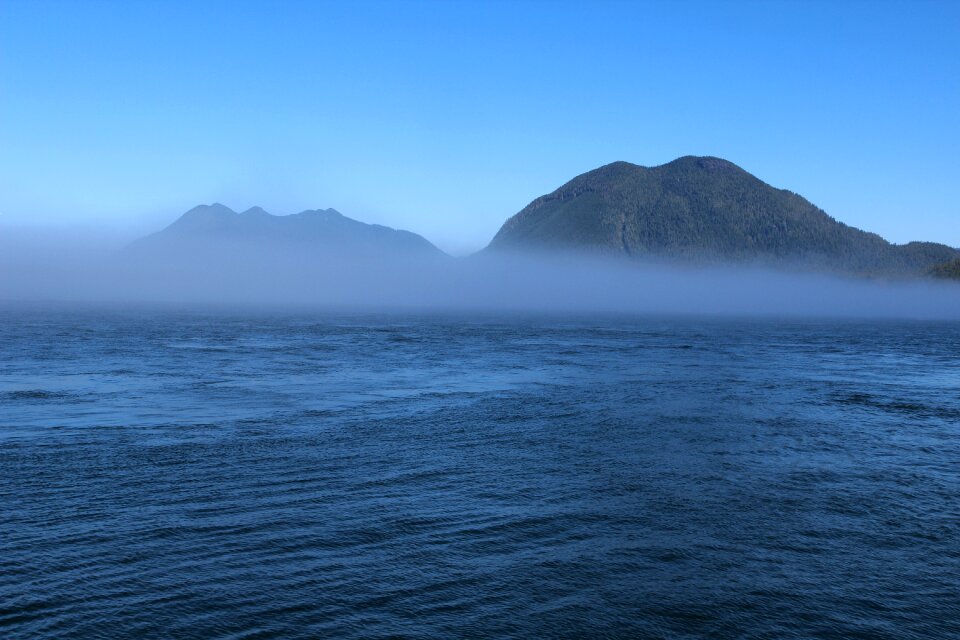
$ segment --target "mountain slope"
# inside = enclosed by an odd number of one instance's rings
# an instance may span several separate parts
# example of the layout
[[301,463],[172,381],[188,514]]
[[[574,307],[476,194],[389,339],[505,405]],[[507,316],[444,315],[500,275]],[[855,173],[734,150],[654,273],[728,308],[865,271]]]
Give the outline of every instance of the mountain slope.
[[398,257],[405,256],[428,257],[445,255],[425,238],[416,234],[379,225],[367,224],[349,218],[332,209],[307,211],[287,216],[273,216],[257,206],[239,214],[221,204],[194,207],[165,229],[137,241],[128,247],[127,252],[201,251],[213,247],[246,251],[277,251],[320,254],[327,256],[380,257]]
[[619,161],[578,176],[549,195],[539,197],[505,223],[489,245],[489,250],[576,249],[639,257],[694,260],[750,262],[822,268],[858,273],[919,273],[960,256],[956,249],[933,243],[890,244],[881,237],[840,223],[795,193],[772,187],[735,165],[719,158],[687,156],[658,167],[648,168]]
[[930,275],[939,278],[960,280],[960,257],[950,262],[934,265],[929,271]]

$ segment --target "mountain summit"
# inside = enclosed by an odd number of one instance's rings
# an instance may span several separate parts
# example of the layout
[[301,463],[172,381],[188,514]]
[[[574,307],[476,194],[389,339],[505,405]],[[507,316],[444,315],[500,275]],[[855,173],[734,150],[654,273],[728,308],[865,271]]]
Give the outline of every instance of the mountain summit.
[[325,257],[338,256],[367,257],[427,257],[444,255],[440,250],[420,235],[379,225],[363,223],[345,216],[333,209],[304,211],[293,215],[275,216],[256,206],[239,213],[219,203],[209,205],[200,205],[188,211],[165,229],[134,242],[127,250],[134,252],[154,252],[172,250],[201,251],[214,247],[246,252],[262,250],[304,253]]
[[487,250],[574,249],[656,259],[743,262],[828,269],[854,273],[883,274],[922,273],[932,266],[960,257],[960,251],[944,245],[929,243],[891,244],[879,236],[843,224],[795,193],[768,185],[731,162],[719,158],[686,156],[659,167],[645,167],[617,161],[576,177],[552,193],[538,198],[504,223]]

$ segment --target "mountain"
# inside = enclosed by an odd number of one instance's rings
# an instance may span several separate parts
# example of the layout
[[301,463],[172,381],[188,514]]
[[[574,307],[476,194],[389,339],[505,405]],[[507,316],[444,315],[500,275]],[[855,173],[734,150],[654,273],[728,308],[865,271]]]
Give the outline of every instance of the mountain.
[[295,215],[275,216],[256,206],[239,214],[220,203],[194,207],[163,230],[136,241],[127,248],[127,252],[135,254],[175,251],[201,252],[213,249],[234,252],[278,252],[329,257],[343,256],[362,257],[432,257],[446,255],[423,237],[410,232],[373,224],[366,224],[347,217],[333,209],[304,211]]
[[935,277],[947,279],[953,279],[960,280],[960,257],[950,262],[935,265],[929,270],[929,274]]
[[916,242],[897,246],[876,235],[843,224],[795,193],[770,186],[729,161],[713,157],[684,157],[658,167],[645,167],[618,161],[578,176],[555,191],[537,199],[504,223],[486,251],[545,249],[577,249],[615,255],[673,260],[741,262],[796,266],[864,274],[921,274],[934,266],[960,257],[960,251],[942,244]]

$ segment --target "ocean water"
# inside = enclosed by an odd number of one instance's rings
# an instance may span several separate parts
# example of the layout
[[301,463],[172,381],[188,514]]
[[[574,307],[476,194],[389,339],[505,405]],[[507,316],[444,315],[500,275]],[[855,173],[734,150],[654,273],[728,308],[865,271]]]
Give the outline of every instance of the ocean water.
[[960,323],[530,316],[445,316],[227,312],[163,309],[9,307],[0,311],[0,638],[484,638],[937,638],[960,637]]

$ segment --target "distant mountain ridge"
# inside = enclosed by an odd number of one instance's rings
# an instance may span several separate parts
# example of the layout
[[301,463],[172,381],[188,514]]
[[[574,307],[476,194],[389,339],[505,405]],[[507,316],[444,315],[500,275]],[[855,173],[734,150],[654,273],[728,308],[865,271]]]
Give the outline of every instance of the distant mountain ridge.
[[[504,224],[482,254],[507,251],[530,254],[546,250],[570,250],[614,256],[702,264],[727,263],[822,270],[861,275],[959,277],[960,250],[928,241],[895,246],[877,235],[843,224],[795,193],[770,186],[729,161],[713,157],[686,156],[653,168],[618,161],[582,174],[551,193],[537,198]],[[265,265],[276,259],[322,259],[333,265],[394,265],[414,259],[449,256],[418,234],[353,220],[333,209],[304,211],[293,215],[275,216],[256,206],[239,213],[219,203],[192,208],[163,230],[135,241],[124,252],[129,256],[141,256],[169,263],[175,259],[202,264],[225,261]]]
[[272,215],[258,206],[239,213],[219,203],[194,207],[163,230],[138,240],[128,247],[129,252],[201,249],[209,245],[241,247],[248,250],[257,248],[361,256],[444,256],[443,252],[420,235],[375,224],[367,224],[347,217],[333,209],[304,211],[296,214],[281,216]]
[[960,258],[960,250],[940,244],[924,242],[894,245],[879,236],[843,224],[795,193],[768,185],[731,162],[719,158],[687,156],[657,167],[646,167],[618,161],[583,174],[533,202],[505,222],[485,251],[571,249],[635,257],[693,261],[756,262],[768,265],[812,267],[852,273],[885,275],[926,273],[934,266]]

